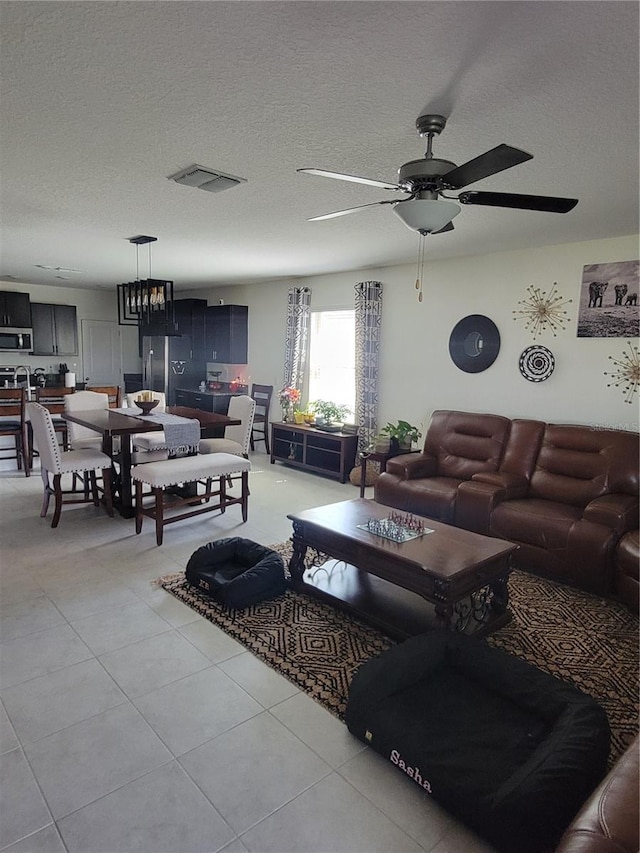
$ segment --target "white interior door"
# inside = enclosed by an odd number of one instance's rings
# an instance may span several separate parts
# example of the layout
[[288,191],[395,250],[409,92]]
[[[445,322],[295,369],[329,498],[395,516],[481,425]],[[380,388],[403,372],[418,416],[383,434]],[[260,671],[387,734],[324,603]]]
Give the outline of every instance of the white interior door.
[[81,321],[82,333],[83,374],[78,380],[83,381],[88,376],[88,384],[102,385],[123,384],[123,374],[120,326],[116,322],[84,319]]

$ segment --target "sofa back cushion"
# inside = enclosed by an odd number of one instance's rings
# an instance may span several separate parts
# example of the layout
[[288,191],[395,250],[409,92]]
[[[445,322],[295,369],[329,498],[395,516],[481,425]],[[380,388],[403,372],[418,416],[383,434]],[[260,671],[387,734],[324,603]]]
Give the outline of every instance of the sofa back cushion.
[[599,430],[585,426],[547,424],[530,486],[530,496],[582,507],[603,494],[614,493],[638,494],[638,433],[613,430]]
[[518,476],[529,482],[533,474],[545,430],[545,423],[540,421],[518,419],[514,419],[511,424],[510,434],[504,452],[500,466],[500,472]]
[[424,452],[438,458],[438,476],[452,477],[467,480],[475,473],[497,471],[499,466],[510,429],[510,420],[502,416],[444,410],[438,410],[433,413],[425,439]]

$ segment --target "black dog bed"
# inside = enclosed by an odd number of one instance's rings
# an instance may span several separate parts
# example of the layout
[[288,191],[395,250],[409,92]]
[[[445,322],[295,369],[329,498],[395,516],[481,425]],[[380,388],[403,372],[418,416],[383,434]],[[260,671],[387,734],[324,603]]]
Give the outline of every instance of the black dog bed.
[[282,594],[286,588],[283,560],[278,553],[248,539],[233,537],[210,542],[193,553],[188,562],[185,573],[186,579],[200,590],[233,609],[242,609],[259,602]]
[[500,650],[471,637],[444,631],[437,631],[408,640],[362,665],[352,680],[345,718],[350,732],[383,755],[446,808],[504,853],[538,853],[552,849],[584,800],[605,773],[609,747],[609,727],[605,712],[594,700],[575,688]]

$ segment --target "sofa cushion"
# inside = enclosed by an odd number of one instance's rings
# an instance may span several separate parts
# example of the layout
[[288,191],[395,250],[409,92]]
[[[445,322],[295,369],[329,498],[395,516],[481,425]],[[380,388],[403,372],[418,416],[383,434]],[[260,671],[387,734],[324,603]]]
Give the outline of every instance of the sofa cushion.
[[456,497],[461,480],[436,476],[423,479],[405,480],[392,473],[383,473],[375,482],[375,500],[379,503],[391,506],[406,512],[414,513],[449,524],[454,524]]
[[530,485],[530,496],[547,500],[583,507],[596,498],[608,492],[623,492],[629,494],[637,494],[638,482],[638,437],[635,433],[607,430],[593,430],[583,426],[547,424]]
[[581,518],[581,510],[575,507],[550,501],[531,499],[508,500],[496,506],[491,514],[490,525],[490,535],[558,552],[566,552],[571,527]]
[[425,440],[424,452],[437,458],[438,462],[437,475],[466,480],[479,471],[494,471],[498,468],[509,433],[510,425],[509,419],[495,415],[449,411],[435,411],[430,421]]

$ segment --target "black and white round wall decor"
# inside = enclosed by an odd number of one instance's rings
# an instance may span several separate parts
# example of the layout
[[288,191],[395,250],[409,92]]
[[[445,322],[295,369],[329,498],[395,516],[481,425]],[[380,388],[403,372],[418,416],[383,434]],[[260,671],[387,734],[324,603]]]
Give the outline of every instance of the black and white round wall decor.
[[524,378],[532,382],[540,382],[544,381],[550,377],[555,367],[555,360],[553,354],[548,348],[538,345],[533,345],[525,349],[521,354],[519,360],[519,369]]

